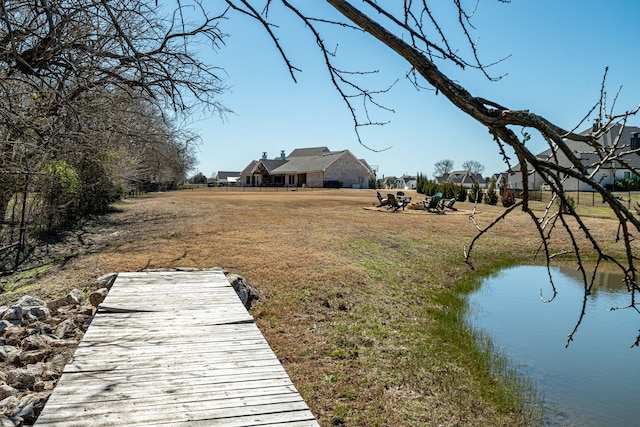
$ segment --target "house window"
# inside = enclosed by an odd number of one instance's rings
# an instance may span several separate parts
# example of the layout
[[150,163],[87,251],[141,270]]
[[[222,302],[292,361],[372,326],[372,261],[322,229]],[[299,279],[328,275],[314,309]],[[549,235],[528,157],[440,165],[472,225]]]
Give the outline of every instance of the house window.
[[631,134],[631,149],[634,150],[640,149],[640,133],[635,132]]
[[288,184],[290,185],[294,185],[295,183],[295,175],[290,175],[288,180],[289,181]]

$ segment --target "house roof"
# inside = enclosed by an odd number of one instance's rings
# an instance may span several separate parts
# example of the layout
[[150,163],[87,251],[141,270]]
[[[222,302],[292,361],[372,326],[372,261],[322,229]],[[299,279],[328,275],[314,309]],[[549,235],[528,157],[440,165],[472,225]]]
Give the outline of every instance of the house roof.
[[247,173],[252,173],[250,172],[254,169],[258,162],[257,160],[253,160],[243,169],[242,173],[243,175]]
[[[598,140],[600,144],[606,147],[612,147],[619,135],[618,147],[616,149],[617,153],[631,150],[631,142],[632,134],[640,132],[640,128],[633,126],[628,126],[622,127],[622,125],[616,124],[607,132],[601,136]],[[601,160],[599,156],[593,152],[593,148],[585,143],[579,143],[572,146],[573,151],[582,162],[588,167]],[[623,155],[624,160],[632,167],[636,169],[640,167],[640,155],[633,153]],[[581,133],[588,136],[590,129]]]
[[343,155],[349,151],[345,150],[346,151],[329,152],[319,155],[289,157],[287,162],[276,168],[271,172],[275,174],[294,174],[321,171],[325,171],[329,166]]
[[241,172],[229,171],[218,171],[216,178],[216,179],[221,180],[232,178],[236,178],[241,176]]
[[463,170],[459,171],[454,171],[448,174],[444,174],[435,178],[438,183],[451,182],[457,184],[472,184],[476,182],[479,183],[485,181],[481,174],[473,173],[467,170]]
[[363,161],[356,158],[349,150],[335,151],[331,151],[326,147],[315,147],[311,148],[296,149],[285,159],[263,159],[253,162],[245,168],[242,174],[264,174],[265,172],[270,175],[286,175],[301,174],[313,172],[325,172],[329,166],[339,159],[346,155],[350,156],[356,162],[361,165],[363,169],[371,173],[371,168]]
[[287,160],[275,159],[263,159],[258,161],[252,169],[252,173],[256,171],[263,168],[270,174],[272,174],[274,170],[283,164],[288,162]]
[[295,149],[289,154],[288,158],[297,157],[319,156],[323,154],[330,153],[330,150],[326,147],[312,147],[310,148],[299,148]]
[[[598,139],[598,143],[605,147],[612,147],[618,135],[620,135],[617,151],[627,151],[631,149],[630,147],[632,134],[640,132],[640,127],[628,126],[623,127],[619,124],[615,124],[605,133]],[[567,140],[566,144],[577,158],[581,160],[586,167],[589,167],[601,159],[594,151],[593,147],[584,142]],[[624,155],[625,161],[633,168],[640,168],[640,155],[633,153]],[[561,152],[557,150],[558,165],[566,167],[570,167],[571,165],[567,157]],[[554,154],[553,148],[548,148],[535,156],[541,159],[546,160],[551,159]],[[580,132],[580,135],[588,135],[592,133],[592,127]],[[520,164],[511,167],[510,171],[520,171]]]
[[375,172],[371,166],[368,163],[365,159],[358,159],[367,169],[373,173],[374,172]]

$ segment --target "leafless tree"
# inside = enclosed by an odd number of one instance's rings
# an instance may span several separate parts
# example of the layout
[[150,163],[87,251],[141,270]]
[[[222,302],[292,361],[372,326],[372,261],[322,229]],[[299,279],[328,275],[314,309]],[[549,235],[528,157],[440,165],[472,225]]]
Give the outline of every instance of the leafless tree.
[[[493,80],[487,63],[482,62],[474,40],[473,15],[480,2],[472,2],[470,8],[458,0],[451,0],[449,12],[453,11],[456,25],[448,25],[444,17],[436,14],[443,8],[430,8],[430,1],[407,1],[401,2],[366,0],[355,1],[331,0],[313,3],[290,0],[225,0],[233,10],[255,18],[278,48],[294,79],[298,70],[278,34],[278,22],[271,22],[271,16],[279,16],[274,9],[279,8],[302,20],[314,38],[328,70],[331,81],[352,114],[357,132],[359,127],[380,123],[370,117],[370,110],[375,107],[387,108],[377,102],[378,91],[366,87],[362,82],[367,71],[341,69],[334,46],[326,45],[332,31],[351,30],[355,33],[374,38],[388,47],[390,55],[397,55],[405,60],[408,68],[407,76],[417,88],[431,88],[476,121],[485,126],[492,137],[508,169],[519,171],[523,177],[523,194],[519,202],[486,227],[478,227],[478,238],[516,208],[520,208],[530,216],[532,226],[536,228],[547,263],[560,254],[553,251],[551,243],[555,234],[551,231],[560,228],[565,231],[572,245],[569,251],[575,258],[585,284],[584,313],[595,275],[587,272],[578,238],[584,235],[596,254],[596,271],[603,262],[616,264],[624,275],[630,296],[629,309],[638,311],[636,296],[638,291],[637,250],[633,235],[640,230],[640,219],[595,178],[597,172],[614,161],[636,176],[640,175],[627,160],[629,155],[637,151],[620,139],[606,145],[599,143],[601,137],[618,125],[624,125],[629,117],[637,113],[638,109],[617,114],[607,106],[604,79],[600,99],[596,106],[586,106],[584,121],[568,127],[555,124],[534,112],[509,108],[495,101],[475,95],[442,71],[440,66],[453,64],[463,69],[474,69]],[[575,179],[595,189],[614,213],[619,223],[619,236],[623,257],[614,256],[606,251],[575,210],[567,194],[566,179]],[[532,173],[537,173],[554,194],[556,201],[542,214],[531,208],[528,180]],[[524,143],[531,134],[538,134],[548,145],[553,155],[545,159],[538,158]],[[593,156],[587,164],[570,148],[573,142],[583,144]],[[595,114],[597,118],[591,132],[576,133],[576,129]],[[452,30],[463,36],[467,46],[452,45]],[[515,161],[508,157],[506,147],[510,147],[515,153]],[[473,240],[466,252],[467,261],[477,238]],[[573,339],[575,329],[569,336],[567,344]],[[640,334],[633,344],[640,344]],[[561,156],[567,163],[559,162]]]
[[473,160],[468,160],[464,162],[463,161],[462,166],[463,170],[466,170],[474,174],[478,174],[480,175],[484,172],[485,168],[480,162]]
[[[224,37],[217,27],[220,16],[209,16],[198,0],[181,0],[160,5],[142,0],[11,0],[0,3],[0,260],[10,249],[19,248],[13,265],[18,265],[25,238],[24,232],[38,227],[53,228],[92,210],[104,208],[112,200],[118,184],[117,170],[136,171],[135,180],[150,182],[160,178],[174,184],[193,164],[193,137],[180,130],[170,116],[186,112],[193,106],[222,113],[226,111],[216,98],[224,88],[220,70],[201,61],[194,51],[200,45],[217,48]],[[47,215],[37,215],[33,209],[47,209]],[[35,218],[48,218],[44,223],[36,224]],[[133,166],[125,161],[137,158]]]
[[437,161],[434,165],[434,170],[433,175],[436,176],[442,176],[448,174],[452,172],[454,163],[452,160],[448,159],[442,159],[444,160]]

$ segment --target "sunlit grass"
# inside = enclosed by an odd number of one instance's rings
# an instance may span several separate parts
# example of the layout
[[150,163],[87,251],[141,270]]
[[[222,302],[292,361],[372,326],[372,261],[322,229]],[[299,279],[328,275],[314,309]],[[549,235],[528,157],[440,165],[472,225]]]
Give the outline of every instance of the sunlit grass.
[[[420,257],[421,247],[414,242],[405,241],[398,237],[393,241],[404,250],[393,252],[381,250],[385,244],[368,240],[349,243],[350,254],[361,262],[371,274],[372,284],[382,294],[372,300],[377,302],[360,311],[361,322],[369,323],[364,329],[372,340],[393,341],[394,345],[386,348],[374,347],[367,353],[371,366],[376,365],[376,378],[370,381],[381,381],[381,360],[394,361],[385,367],[389,374],[384,383],[384,387],[397,387],[413,382],[417,387],[422,382],[439,383],[438,387],[452,399],[460,399],[456,404],[463,405],[471,393],[478,399],[487,400],[506,413],[517,413],[533,424],[541,420],[542,407],[531,381],[514,367],[507,357],[492,347],[490,339],[481,331],[473,329],[466,323],[467,304],[464,295],[473,288],[469,278],[452,287],[431,285],[431,280],[441,280],[441,275],[459,255],[456,251],[440,252],[436,258]],[[396,312],[388,311],[382,300],[394,301]],[[350,327],[344,334],[351,335],[361,332],[363,328]],[[420,414],[418,402],[410,412]],[[397,304],[403,294],[405,298],[403,306]],[[464,391],[461,395],[459,388],[462,383]],[[476,277],[480,272],[469,277]],[[403,368],[397,369],[399,363]]]
[[[527,215],[516,212],[475,243],[471,266],[464,263],[464,250],[477,231],[468,218],[474,205],[460,202],[458,212],[436,215],[409,211],[397,214],[362,209],[376,203],[375,191],[351,190],[278,192],[216,191],[206,189],[162,194],[124,201],[109,223],[108,244],[103,250],[70,260],[63,270],[40,281],[42,287],[57,287],[59,294],[83,285],[83,277],[97,276],[113,271],[136,271],[146,268],[194,267],[199,268],[221,267],[238,274],[260,289],[264,296],[251,310],[257,324],[321,424],[353,426],[498,425],[523,426],[536,417],[523,402],[530,400],[526,383],[519,384],[519,379],[479,333],[465,323],[465,295],[474,288],[468,281],[493,271],[489,268],[514,262],[528,263],[539,245],[539,237]],[[587,227],[603,236],[608,249],[620,251],[614,239],[616,223],[587,218]],[[477,222],[484,227],[505,209],[499,206],[478,205]],[[561,232],[554,233],[553,251],[567,248]],[[588,254],[589,242],[580,241]]]

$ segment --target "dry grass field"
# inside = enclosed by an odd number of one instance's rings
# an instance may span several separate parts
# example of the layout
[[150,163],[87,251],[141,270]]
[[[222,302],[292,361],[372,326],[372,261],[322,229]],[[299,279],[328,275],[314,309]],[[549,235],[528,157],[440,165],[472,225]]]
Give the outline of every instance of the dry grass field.
[[[22,282],[11,283],[14,298],[23,292],[45,297],[60,295],[73,287],[86,287],[104,273],[159,268],[186,267],[204,268],[219,266],[240,275],[261,290],[263,297],[252,309],[255,320],[322,426],[526,425],[525,416],[516,399],[489,375],[478,354],[470,332],[460,320],[461,294],[473,287],[466,279],[506,263],[529,262],[539,243],[529,217],[517,212],[480,240],[473,255],[475,271],[463,262],[463,251],[477,231],[468,218],[474,206],[458,202],[459,211],[440,215],[417,211],[393,213],[369,209],[377,202],[373,190],[250,191],[218,189],[199,189],[149,195],[120,202],[116,211],[72,234],[67,240],[74,255],[63,264]],[[615,250],[616,223],[608,220],[587,218],[587,225]],[[477,220],[485,226],[505,208],[480,205]],[[562,233],[558,233],[557,249],[563,249]],[[414,201],[423,198],[413,193]]]

